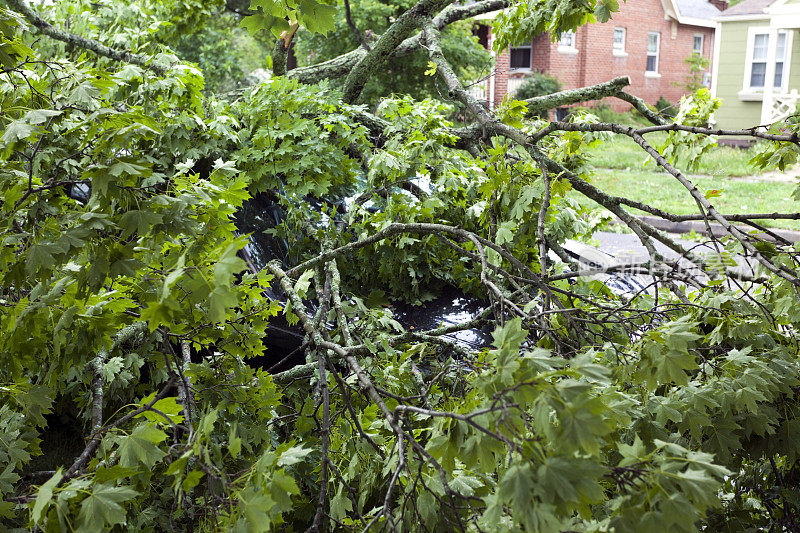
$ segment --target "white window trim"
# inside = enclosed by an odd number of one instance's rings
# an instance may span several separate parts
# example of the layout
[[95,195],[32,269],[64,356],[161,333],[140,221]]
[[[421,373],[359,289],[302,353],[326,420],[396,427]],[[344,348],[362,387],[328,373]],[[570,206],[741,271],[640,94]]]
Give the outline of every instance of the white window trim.
[[561,44],[561,38],[563,35],[559,37],[559,41],[557,49],[558,52],[564,54],[574,55],[578,53],[578,50],[575,45],[577,36],[575,32],[564,32],[564,34],[568,33],[572,33],[572,45],[565,45]]
[[648,39],[646,43],[646,59],[650,56],[647,46],[649,46],[649,38],[651,34],[658,35],[657,44],[657,48],[655,54],[656,59],[655,70],[651,71],[647,71],[647,65],[645,65],[645,77],[652,78],[657,78],[662,76],[659,72],[660,62],[660,49],[661,33],[659,32],[651,31],[647,33]]
[[[756,35],[763,34],[769,35],[770,31],[770,26],[750,26],[748,30],[747,44],[742,89],[738,94],[740,101],[762,101],[764,87],[750,87],[750,81],[752,72],[753,54],[753,47]],[[782,86],[777,88],[773,87],[774,90],[783,91],[787,90],[790,72],[792,49],[793,30],[780,30],[778,33],[785,31],[786,35],[784,64],[782,78]],[[774,83],[774,77],[772,81],[765,79],[765,83]]]
[[[701,34],[697,33],[699,34],[694,34],[693,39],[693,53],[697,53],[698,55],[703,56],[703,51],[705,43],[704,34]],[[700,50],[698,53],[697,51],[694,47],[694,39],[697,37],[701,38],[700,39]]]
[[[512,72],[530,72],[532,69],[532,43],[522,45],[518,46],[510,46],[508,51],[509,55],[509,70]],[[511,48],[516,49],[520,49],[527,48],[529,53],[529,67],[511,67],[510,60],[511,62]]]
[[[612,36],[612,55],[616,57],[627,57],[628,53],[626,52],[627,38],[627,32],[626,28],[622,27],[615,27]],[[622,49],[614,48],[614,42],[613,38],[617,30],[623,30],[623,38]]]

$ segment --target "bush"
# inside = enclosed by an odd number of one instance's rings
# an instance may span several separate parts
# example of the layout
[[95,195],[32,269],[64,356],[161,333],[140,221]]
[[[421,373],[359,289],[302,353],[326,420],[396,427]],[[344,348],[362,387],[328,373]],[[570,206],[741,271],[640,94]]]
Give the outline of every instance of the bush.
[[615,112],[606,102],[601,102],[594,107],[591,111],[594,114],[599,118],[601,122],[612,123],[626,123],[629,119],[630,113],[621,113]]
[[650,125],[649,121],[634,108],[621,112],[617,112],[605,102],[600,102],[592,107],[577,106],[570,108],[570,114],[577,115],[588,113],[596,116],[600,122],[607,123],[615,123],[625,125],[635,126]]
[[538,96],[542,96],[560,91],[562,88],[560,83],[557,78],[551,76],[543,73],[535,73],[529,76],[514,94],[515,99],[522,100]]
[[669,118],[674,118],[677,114],[677,107],[675,106],[668,100],[662,95],[657,102],[655,106],[658,112],[663,116]]
[[[514,98],[518,100],[524,100],[529,98],[551,94],[560,91],[562,88],[558,79],[547,74],[541,73],[535,73],[529,76],[517,90],[514,94]],[[528,117],[541,116],[545,116],[545,114],[539,113],[528,113]]]

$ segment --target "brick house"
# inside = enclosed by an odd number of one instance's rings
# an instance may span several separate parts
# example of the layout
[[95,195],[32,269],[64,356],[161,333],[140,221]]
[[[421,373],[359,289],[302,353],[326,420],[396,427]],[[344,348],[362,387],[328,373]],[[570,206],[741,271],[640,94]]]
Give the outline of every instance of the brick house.
[[[484,84],[473,86],[473,94],[487,100],[491,107],[499,105],[507,93],[513,93],[532,72],[542,72],[558,78],[565,90],[603,82],[618,76],[629,75],[632,81],[629,91],[652,105],[662,96],[675,104],[685,92],[682,84],[689,75],[689,66],[684,62],[693,52],[711,60],[713,56],[715,19],[727,6],[726,0],[626,0],[608,22],[583,25],[575,31],[563,34],[558,42],[552,42],[549,34],[542,34],[532,40],[496,54],[494,71]],[[491,25],[478,26],[477,34],[481,43],[491,50]],[[609,105],[619,112],[630,107],[628,103],[608,100]],[[710,71],[703,75],[704,84],[710,85]],[[495,16],[489,13],[485,20],[489,23]]]

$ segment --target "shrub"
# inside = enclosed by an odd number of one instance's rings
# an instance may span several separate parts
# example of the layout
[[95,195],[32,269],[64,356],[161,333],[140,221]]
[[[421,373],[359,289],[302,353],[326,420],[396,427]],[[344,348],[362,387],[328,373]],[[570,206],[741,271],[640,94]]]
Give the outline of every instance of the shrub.
[[584,107],[580,106],[571,108],[570,111],[574,114],[589,113],[595,115],[600,122],[609,123],[615,123],[634,126],[649,125],[649,121],[640,113],[634,108],[621,112],[614,111],[613,108],[604,102],[600,102],[592,107]]
[[675,106],[668,100],[662,95],[657,102],[655,106],[658,112],[663,116],[670,118],[674,118],[677,114],[677,107]]
[[515,98],[521,100],[554,93],[560,91],[562,88],[558,79],[547,74],[541,73],[535,73],[528,77],[515,93]]
[[[534,97],[548,95],[560,91],[562,88],[558,79],[547,74],[537,72],[528,77],[517,90],[514,94],[514,98],[518,100],[522,100]],[[543,113],[529,113],[528,116],[543,116]]]

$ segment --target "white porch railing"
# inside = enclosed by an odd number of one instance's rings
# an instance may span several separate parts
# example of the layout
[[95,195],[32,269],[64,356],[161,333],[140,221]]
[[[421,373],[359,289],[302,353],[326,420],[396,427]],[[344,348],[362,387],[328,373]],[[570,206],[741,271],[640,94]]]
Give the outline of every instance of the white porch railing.
[[487,83],[485,80],[476,83],[470,86],[467,90],[470,95],[477,100],[481,102],[488,102],[487,89]]
[[510,95],[514,95],[521,85],[525,82],[527,78],[523,76],[508,77],[507,93]]
[[771,124],[785,119],[795,113],[797,110],[798,101],[800,101],[800,95],[795,88],[789,93],[777,93],[765,94],[763,104],[764,108],[762,119],[762,124]]

